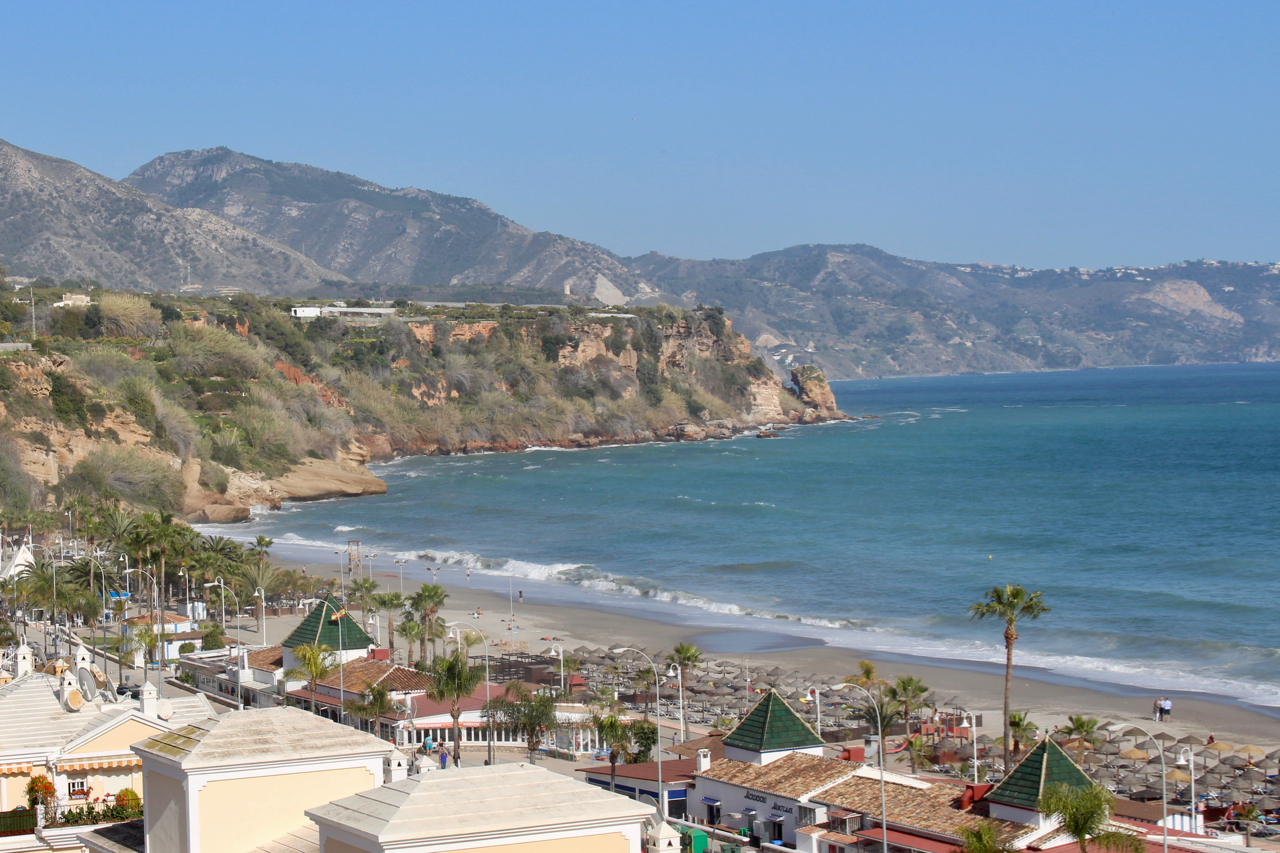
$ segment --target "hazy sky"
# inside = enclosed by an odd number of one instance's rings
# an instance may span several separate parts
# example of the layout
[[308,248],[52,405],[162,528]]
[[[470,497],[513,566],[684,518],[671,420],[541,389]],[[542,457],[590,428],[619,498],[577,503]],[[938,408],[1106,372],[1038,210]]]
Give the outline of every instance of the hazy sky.
[[585,239],[626,255],[656,251],[688,257],[738,257],[804,242],[862,242],[921,259],[1086,267],[1195,259],[1280,260],[1280,2],[941,3],[735,3],[183,3],[5,4],[0,52],[0,138],[120,178],[164,151],[225,145],[254,155],[345,171],[394,187],[409,185],[476,198],[525,225]]

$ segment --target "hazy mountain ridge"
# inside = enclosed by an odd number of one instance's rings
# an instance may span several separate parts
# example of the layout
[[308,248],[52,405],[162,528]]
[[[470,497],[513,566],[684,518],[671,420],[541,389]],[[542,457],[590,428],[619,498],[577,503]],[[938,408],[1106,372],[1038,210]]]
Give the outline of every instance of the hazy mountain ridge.
[[498,214],[478,201],[414,188],[390,189],[351,175],[298,164],[278,163],[220,148],[164,154],[138,169],[124,181],[173,205],[201,208],[294,248],[319,263],[357,281],[445,288],[476,284],[499,284],[615,303],[655,295],[647,283],[610,254],[588,244],[548,232],[535,232]]
[[173,290],[189,283],[235,286],[260,292],[288,292],[317,286],[324,279],[340,278],[299,253],[200,209],[177,209],[143,193],[70,162],[31,152],[0,141],[0,259],[16,274],[48,275],[58,278],[93,278],[118,288]]
[[633,270],[686,300],[723,305],[750,339],[786,363],[815,362],[837,377],[1217,361],[1270,361],[1280,359],[1277,335],[1280,331],[1280,265],[1189,261],[1156,268],[1118,267],[1105,270],[1036,270],[982,263],[954,264],[913,261],[864,245],[803,245],[738,260],[691,261],[652,253],[624,260]]

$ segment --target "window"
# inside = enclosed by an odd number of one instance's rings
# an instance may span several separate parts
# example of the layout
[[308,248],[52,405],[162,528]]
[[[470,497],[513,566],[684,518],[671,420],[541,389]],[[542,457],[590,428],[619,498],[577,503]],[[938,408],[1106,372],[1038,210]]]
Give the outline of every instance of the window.
[[68,785],[68,796],[71,798],[85,798],[87,795],[87,782],[83,779],[77,780],[69,780]]
[[802,827],[811,826],[817,822],[816,809],[799,805],[798,809],[797,826]]
[[719,806],[707,804],[707,822],[712,826],[720,824],[721,810]]

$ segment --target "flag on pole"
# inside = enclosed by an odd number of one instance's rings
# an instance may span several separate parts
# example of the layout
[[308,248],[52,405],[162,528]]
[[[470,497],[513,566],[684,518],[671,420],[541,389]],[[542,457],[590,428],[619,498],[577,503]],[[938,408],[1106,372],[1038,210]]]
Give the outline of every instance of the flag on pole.
[[330,618],[330,621],[339,621],[343,617],[347,615],[347,612],[345,606],[333,612],[333,614]]

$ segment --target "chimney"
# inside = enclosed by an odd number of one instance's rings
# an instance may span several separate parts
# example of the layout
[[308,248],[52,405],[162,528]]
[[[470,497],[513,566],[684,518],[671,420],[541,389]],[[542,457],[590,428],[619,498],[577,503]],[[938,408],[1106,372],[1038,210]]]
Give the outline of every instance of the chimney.
[[398,749],[384,757],[384,784],[389,784],[407,779],[408,774],[408,760]]
[[59,700],[64,709],[70,712],[79,711],[84,704],[84,699],[79,690],[79,686],[75,672],[69,668],[62,672],[59,682]]
[[149,681],[145,681],[141,688],[140,695],[140,710],[142,714],[154,718],[158,718],[158,712],[159,698],[157,688]]
[[696,772],[704,772],[710,769],[712,763],[710,750],[705,748],[697,750],[696,765]]
[[86,647],[81,643],[76,643],[73,654],[74,668],[78,673],[81,668],[91,670],[93,663],[92,657]]
[[17,648],[15,655],[15,678],[19,678],[25,675],[32,673],[34,669],[32,651],[30,647],[24,643]]

